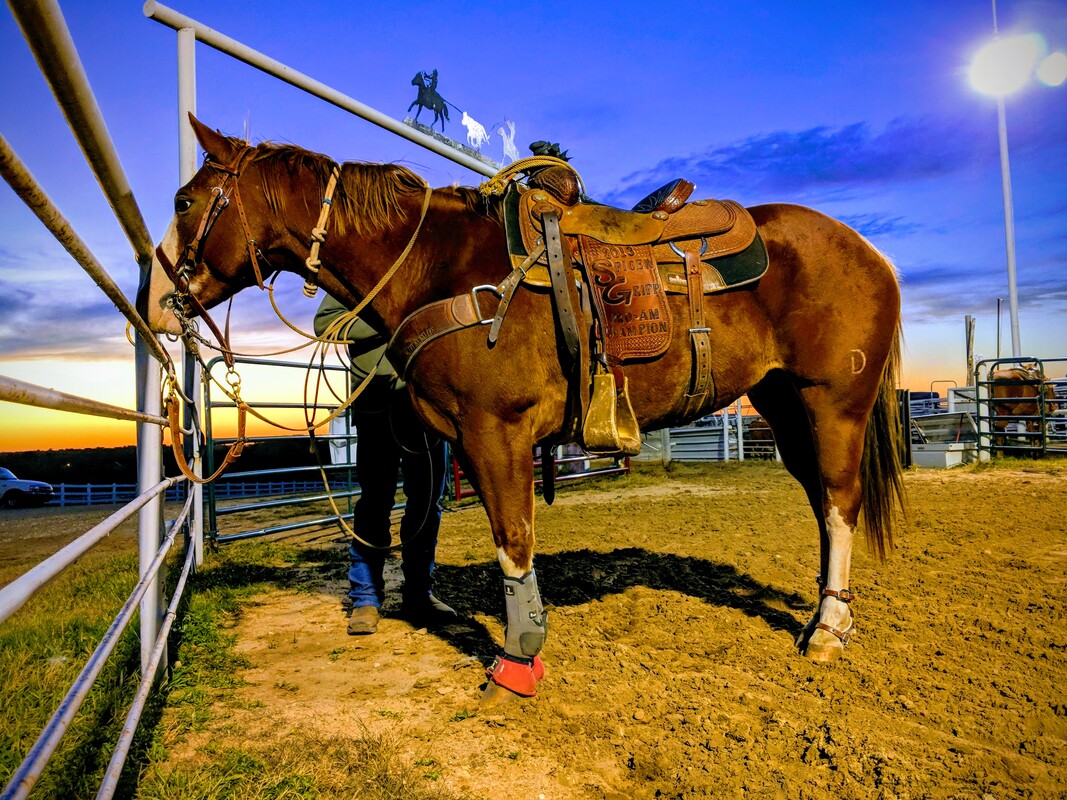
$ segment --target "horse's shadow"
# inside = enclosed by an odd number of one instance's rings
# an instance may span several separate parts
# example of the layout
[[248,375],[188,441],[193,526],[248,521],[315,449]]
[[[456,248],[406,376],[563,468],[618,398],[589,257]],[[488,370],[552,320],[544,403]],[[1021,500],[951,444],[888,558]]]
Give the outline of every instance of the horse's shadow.
[[[804,624],[785,609],[811,612],[811,599],[770,586],[729,565],[694,557],[659,553],[640,548],[625,548],[603,553],[585,549],[536,556],[538,585],[547,607],[576,606],[636,587],[677,592],[719,607],[732,609],[763,620],[769,628],[795,636]],[[488,663],[501,647],[488,628],[475,617],[479,614],[504,618],[502,574],[496,561],[460,566],[438,564],[434,575],[435,593],[456,609],[462,619],[455,624],[436,627],[430,631],[463,653]],[[197,579],[204,584],[272,583],[281,588],[299,588],[308,579],[308,570],[324,579],[334,579],[348,567],[347,549],[308,548],[296,554],[295,562],[305,564],[305,570],[242,563],[211,570]],[[396,615],[395,598],[387,597],[385,616]]]
[[[640,548],[626,548],[604,553],[585,549],[552,554],[541,554],[536,557],[537,579],[547,607],[575,606],[635,587],[675,591],[716,606],[733,609],[752,617],[759,617],[773,630],[786,632],[795,637],[803,624],[781,607],[811,611],[810,599],[766,585],[732,566],[698,558],[653,552]],[[499,646],[485,626],[475,619],[476,614],[504,617],[503,592],[495,590],[501,585],[502,574],[496,561],[464,566],[437,565],[435,575],[435,593],[452,605],[463,618],[462,624],[445,626],[431,631],[466,654],[488,661],[499,651]]]

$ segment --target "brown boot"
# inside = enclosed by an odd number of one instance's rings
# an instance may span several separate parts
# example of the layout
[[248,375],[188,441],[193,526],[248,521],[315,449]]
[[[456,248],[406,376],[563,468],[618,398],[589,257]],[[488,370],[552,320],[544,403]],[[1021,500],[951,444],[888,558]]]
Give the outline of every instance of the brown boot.
[[367,635],[375,633],[380,620],[380,616],[378,608],[374,606],[360,606],[353,609],[349,618],[347,630],[349,635]]

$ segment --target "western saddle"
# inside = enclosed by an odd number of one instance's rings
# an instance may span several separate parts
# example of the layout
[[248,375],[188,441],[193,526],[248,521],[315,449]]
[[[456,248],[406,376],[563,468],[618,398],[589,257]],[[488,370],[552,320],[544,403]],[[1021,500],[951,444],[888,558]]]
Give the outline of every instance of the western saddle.
[[[576,279],[584,297],[587,290],[592,297],[593,321],[591,362],[593,387],[582,427],[582,439],[588,452],[637,454],[641,436],[629,400],[623,363],[659,358],[673,341],[673,321],[666,293],[687,294],[693,365],[683,415],[695,411],[715,394],[710,355],[710,336],[702,296],[757,281],[767,269],[767,254],[750,213],[735,201],[689,200],[695,185],[681,177],[657,189],[629,210],[584,201],[578,174],[563,161],[531,174],[524,189],[512,182],[505,195],[505,219],[513,267],[522,270],[522,282],[552,288],[560,327],[573,363],[579,362],[580,338],[566,285],[567,263],[578,264]],[[529,258],[542,250],[546,253],[527,265]]]

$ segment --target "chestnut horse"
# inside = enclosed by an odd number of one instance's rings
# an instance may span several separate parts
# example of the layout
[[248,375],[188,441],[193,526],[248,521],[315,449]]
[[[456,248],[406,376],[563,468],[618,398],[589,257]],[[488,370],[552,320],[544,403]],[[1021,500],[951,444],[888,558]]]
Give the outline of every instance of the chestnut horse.
[[[1016,367],[993,370],[990,375],[993,419],[994,441],[997,446],[1014,448],[1018,451],[1027,450],[1039,454],[1042,447],[1041,424],[1042,404],[1053,396],[1052,387],[1045,382],[1045,376],[1037,364],[1023,364]],[[1046,412],[1052,410],[1046,407]]]
[[[869,547],[882,558],[890,545],[893,507],[902,500],[895,380],[899,359],[899,290],[894,269],[858,232],[813,210],[784,203],[750,208],[769,254],[770,268],[758,283],[703,298],[717,389],[700,407],[685,413],[693,357],[686,324],[676,324],[669,350],[659,358],[625,364],[633,410],[643,432],[685,423],[724,407],[745,393],[772,428],[785,466],[803,487],[818,523],[821,550],[817,608],[795,641],[804,656],[828,662],[840,655],[852,629],[850,569],[853,534],[862,513]],[[249,143],[217,133],[193,119],[196,134],[207,155],[203,167],[175,194],[175,215],[159,248],[150,283],[140,296],[154,330],[178,332],[175,304],[199,314],[279,269],[307,276],[310,253],[318,252],[317,284],[351,308],[373,295],[362,316],[375,328],[394,333],[409,314],[436,301],[476,294],[491,320],[497,301],[492,293],[472,288],[498,285],[511,272],[500,201],[464,187],[429,188],[419,176],[398,165],[336,162],[295,146]],[[546,637],[546,620],[534,573],[534,445],[571,440],[570,372],[562,366],[550,292],[523,283],[513,296],[494,347],[488,346],[485,326],[475,325],[431,341],[408,364],[409,390],[423,422],[455,446],[488,514],[503,576],[507,623],[503,652],[488,671],[487,696],[532,695],[545,670],[538,654]],[[327,237],[314,252],[309,243],[333,170],[339,170]],[[690,319],[687,295],[668,296],[674,320]],[[574,307],[579,308],[578,287],[569,282]],[[588,377],[589,355],[583,352],[581,364]]]

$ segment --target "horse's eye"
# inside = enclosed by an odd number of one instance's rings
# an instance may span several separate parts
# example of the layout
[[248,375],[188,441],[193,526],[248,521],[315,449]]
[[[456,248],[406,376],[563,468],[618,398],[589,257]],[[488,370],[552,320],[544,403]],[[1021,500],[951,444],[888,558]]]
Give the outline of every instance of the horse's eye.
[[175,197],[174,206],[175,210],[178,214],[184,212],[192,208],[193,202],[190,198],[182,196]]

